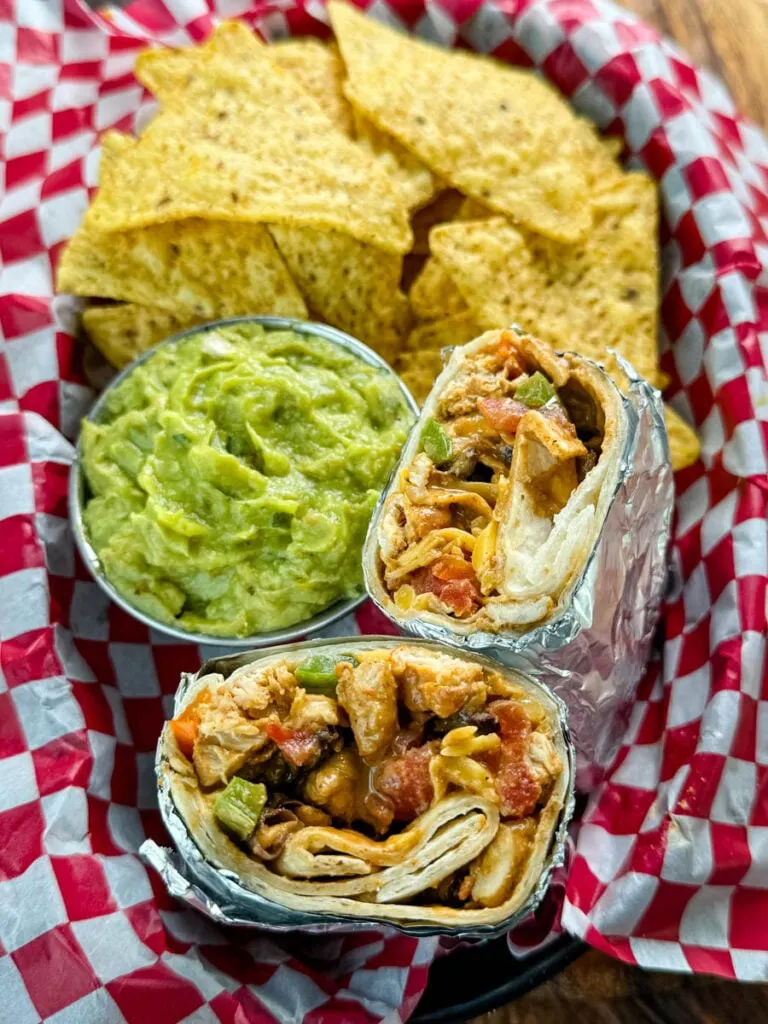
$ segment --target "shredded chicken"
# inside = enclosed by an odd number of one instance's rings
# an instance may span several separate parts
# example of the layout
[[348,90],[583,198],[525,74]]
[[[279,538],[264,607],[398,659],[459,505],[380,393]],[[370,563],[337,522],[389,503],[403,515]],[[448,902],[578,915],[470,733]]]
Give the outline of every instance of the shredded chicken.
[[211,701],[201,706],[200,726],[194,745],[193,761],[195,769],[202,786],[209,787],[226,781],[247,763],[251,757],[264,749],[269,741],[263,729],[263,721],[256,722],[244,717],[231,692],[225,690],[213,691]]
[[528,739],[527,758],[529,769],[533,777],[542,787],[546,785],[558,775],[562,768],[561,760],[549,736],[540,731],[534,731]]
[[315,732],[324,727],[334,727],[339,725],[338,705],[333,699],[327,696],[310,694],[299,688],[292,702],[288,716],[283,723],[286,727],[293,730]]
[[284,662],[280,662],[265,669],[257,664],[248,665],[236,671],[230,679],[229,684],[234,701],[244,714],[252,718],[259,718],[275,713],[281,718],[289,712],[297,687],[294,675]]
[[392,658],[392,670],[400,685],[402,698],[407,708],[414,712],[432,712],[442,718],[446,718],[468,705],[482,706],[486,698],[486,688],[482,667],[436,652],[419,652],[407,647],[395,649]]
[[362,758],[374,760],[388,749],[395,737],[398,725],[397,686],[392,671],[387,661],[366,661],[356,667],[342,662],[337,669],[339,680],[337,688],[337,699],[348,715],[357,746]]
[[473,414],[476,410],[478,398],[510,394],[514,394],[514,388],[508,380],[498,377],[496,369],[485,372],[480,368],[472,370],[461,374],[446,391],[439,404],[439,414],[445,418]]

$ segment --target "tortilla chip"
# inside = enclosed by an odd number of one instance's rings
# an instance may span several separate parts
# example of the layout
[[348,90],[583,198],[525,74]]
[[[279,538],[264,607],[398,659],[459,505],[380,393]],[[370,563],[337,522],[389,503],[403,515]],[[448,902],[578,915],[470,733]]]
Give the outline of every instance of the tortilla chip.
[[[450,276],[434,256],[430,256],[425,263],[420,276],[413,283],[410,294],[411,304],[416,319],[427,321],[457,314],[467,309],[467,305]],[[478,219],[486,219],[495,215],[489,209],[471,198],[463,198],[460,203],[452,220],[459,221]]]
[[259,313],[305,318],[308,310],[265,226],[190,219],[112,234],[95,231],[87,218],[64,250],[58,270],[57,290],[81,296],[117,299],[209,319]]
[[256,53],[257,59],[265,44],[243,23],[224,23],[218,26],[202,46],[175,49],[163,48],[144,50],[137,56],[134,71],[137,79],[163,104],[180,100],[182,91],[197,71],[200,53],[217,53],[234,57],[239,61],[247,63]]
[[616,367],[607,350],[612,348],[631,362],[640,374],[655,384],[660,381],[656,343],[658,308],[657,194],[653,182],[641,173],[632,173],[597,198],[597,221],[588,238],[578,245],[566,246],[529,233],[521,233],[501,217],[483,221],[456,222],[434,228],[430,236],[432,249],[483,328],[503,327],[515,323],[550,342],[557,349],[572,351],[605,362],[612,373]]
[[409,308],[407,298],[398,290],[403,259],[363,244],[341,233],[272,225],[270,229],[276,244],[312,314],[359,339],[392,363],[400,349],[409,325]]
[[442,350],[451,346],[462,345],[477,337],[481,332],[471,313],[464,313],[458,315],[418,326],[410,333],[403,351],[394,366],[401,378],[419,404],[423,404],[443,366]]
[[687,423],[669,406],[665,404],[665,417],[669,441],[672,467],[676,471],[686,468],[697,461],[701,452],[701,445],[697,435],[691,426]]
[[405,204],[410,211],[417,210],[429,203],[432,199],[443,187],[438,178],[415,156],[392,136],[380,130],[370,121],[353,108],[356,141],[379,165],[401,191]]
[[92,306],[83,310],[82,325],[92,343],[115,368],[122,369],[145,351],[174,334],[204,321],[205,318],[177,316],[165,310],[132,304]]
[[273,44],[268,51],[273,60],[285,70],[294,75],[301,86],[314,97],[330,119],[343,133],[357,142],[403,192],[403,199],[409,210],[418,208],[430,200],[438,188],[436,180],[429,170],[393,138],[380,131],[354,109],[344,95],[345,68],[336,44],[323,44],[315,38],[287,40]]
[[343,93],[342,87],[345,76],[344,65],[336,45],[324,43],[314,38],[298,38],[277,42],[268,48],[269,55],[278,65],[295,77],[303,89],[314,98],[334,125],[349,138],[354,137],[353,110]]
[[436,224],[450,221],[454,219],[465,200],[462,194],[452,189],[446,189],[438,194],[430,204],[417,211],[413,216],[411,222],[414,238],[412,254],[425,256],[429,254],[429,232]]
[[436,174],[454,187],[536,231],[563,241],[574,241],[585,235],[591,226],[589,163],[596,140],[590,141],[566,102],[538,77],[483,56],[439,47],[401,34],[337,0],[327,7],[347,70],[346,95],[378,128],[394,136]]
[[[166,104],[132,148],[123,153],[97,194],[88,215],[95,230],[117,231],[196,216],[217,220],[279,223],[341,231],[393,253],[405,253],[413,243],[407,213],[400,195],[374,161],[336,130],[313,99],[269,58],[266,47],[255,46],[247,58],[200,49],[195,69],[177,100]],[[226,22],[216,33],[223,46],[225,28],[234,39],[242,32],[253,38],[244,26]]]
[[459,314],[466,311],[468,307],[453,281],[435,256],[430,256],[413,284],[409,293],[409,299],[414,317],[421,321],[432,321]]

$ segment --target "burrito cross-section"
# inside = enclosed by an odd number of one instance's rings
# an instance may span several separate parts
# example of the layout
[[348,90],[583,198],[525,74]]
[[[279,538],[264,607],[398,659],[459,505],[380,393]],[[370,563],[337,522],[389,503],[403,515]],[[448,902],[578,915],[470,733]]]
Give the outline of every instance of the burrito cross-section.
[[489,332],[454,352],[427,400],[420,422],[408,442],[396,476],[370,534],[366,554],[369,589],[382,608],[405,625],[411,618],[448,626],[452,632],[527,631],[554,618],[565,607],[597,541],[617,484],[626,430],[621,392],[597,365],[574,354],[559,355],[538,339],[512,329]]
[[161,769],[175,805],[204,858],[215,867],[233,872],[243,887],[287,908],[317,914],[461,929],[503,923],[526,904],[542,878],[570,794],[571,762],[557,701],[535,682],[484,659],[451,653],[434,644],[353,638],[347,647],[335,643],[274,653],[240,666],[230,674],[208,672],[193,682],[161,739]]

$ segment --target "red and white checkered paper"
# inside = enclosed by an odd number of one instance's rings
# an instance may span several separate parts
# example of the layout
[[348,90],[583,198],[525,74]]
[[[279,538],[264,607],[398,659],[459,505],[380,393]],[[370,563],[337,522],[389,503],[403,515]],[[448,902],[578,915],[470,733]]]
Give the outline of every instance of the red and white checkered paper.
[[[173,903],[134,852],[145,836],[167,842],[154,804],[154,745],[181,671],[194,671],[207,652],[157,636],[109,603],[77,560],[66,518],[67,466],[79,416],[90,400],[74,342],[52,301],[56,255],[83,215],[95,178],[100,133],[109,128],[132,129],[149,100],[131,74],[135,56],[147,43],[183,44],[204,39],[219,17],[242,16],[268,36],[327,32],[318,0],[282,0],[272,5],[231,0],[140,0],[122,12],[94,16],[76,0],[0,0],[0,116],[4,190],[0,204],[0,772],[0,1021],[68,1024],[291,1021],[313,1024],[406,1020],[422,993],[438,941],[371,932],[319,942],[226,931]],[[700,429],[704,459],[678,476],[672,588],[663,621],[663,658],[644,679],[617,762],[581,822],[569,875],[561,877],[563,927],[611,954],[644,966],[764,980],[768,977],[768,686],[765,670],[768,468],[766,459],[768,275],[768,143],[756,128],[739,117],[722,85],[632,16],[603,0],[505,0],[496,6],[476,0],[374,0],[375,14],[449,45],[466,45],[541,71],[606,132],[623,135],[629,165],[645,167],[659,182],[664,206],[663,366],[673,379],[666,397]],[[381,632],[385,625],[369,605],[333,632]],[[514,935],[514,948],[530,944],[535,928]]]

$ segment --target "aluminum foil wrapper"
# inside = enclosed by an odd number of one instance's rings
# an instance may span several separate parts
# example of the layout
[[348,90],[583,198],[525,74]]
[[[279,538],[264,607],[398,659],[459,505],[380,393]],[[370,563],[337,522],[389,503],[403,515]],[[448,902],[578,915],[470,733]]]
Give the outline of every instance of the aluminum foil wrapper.
[[[631,383],[623,400],[628,427],[617,482],[604,525],[565,611],[552,620],[523,634],[479,632],[463,634],[444,625],[399,615],[394,603],[379,601],[377,525],[387,496],[409,456],[410,441],[405,443],[404,456],[374,511],[363,555],[367,591],[383,613],[403,632],[419,638],[436,640],[469,653],[481,653],[537,679],[562,699],[568,708],[570,729],[577,755],[576,786],[583,791],[591,790],[602,778],[620,746],[634,694],[648,662],[667,577],[667,554],[673,510],[674,489],[662,400],[659,392],[638,375],[630,364],[616,356]],[[421,430],[422,420],[413,428],[414,434]]]
[[[362,931],[399,931],[416,936],[452,935],[463,939],[488,938],[503,934],[520,923],[538,907],[547,891],[553,872],[565,863],[568,826],[574,811],[574,779],[575,755],[567,723],[567,710],[562,701],[533,679],[527,679],[543,700],[555,707],[568,751],[568,762],[565,766],[569,781],[563,807],[539,881],[525,904],[499,925],[476,927],[470,930],[409,924],[397,925],[374,918],[348,918],[332,914],[306,913],[281,906],[243,887],[234,873],[218,868],[205,860],[173,800],[168,779],[167,761],[162,751],[162,740],[158,745],[155,766],[158,783],[158,803],[162,819],[173,841],[175,849],[163,847],[148,839],[139,848],[141,858],[158,872],[171,895],[220,924],[253,927],[279,933],[299,930],[309,934],[324,935]],[[397,647],[404,641],[388,636],[356,636],[326,641],[316,640],[214,658],[207,661],[196,674],[183,674],[175,696],[174,715],[180,711],[188,691],[204,674],[219,673],[226,677],[243,665],[299,651],[310,653],[330,650],[351,652],[372,647]],[[481,654],[467,652],[463,655],[497,670],[497,665]],[[443,647],[432,641],[426,641],[429,646]]]

